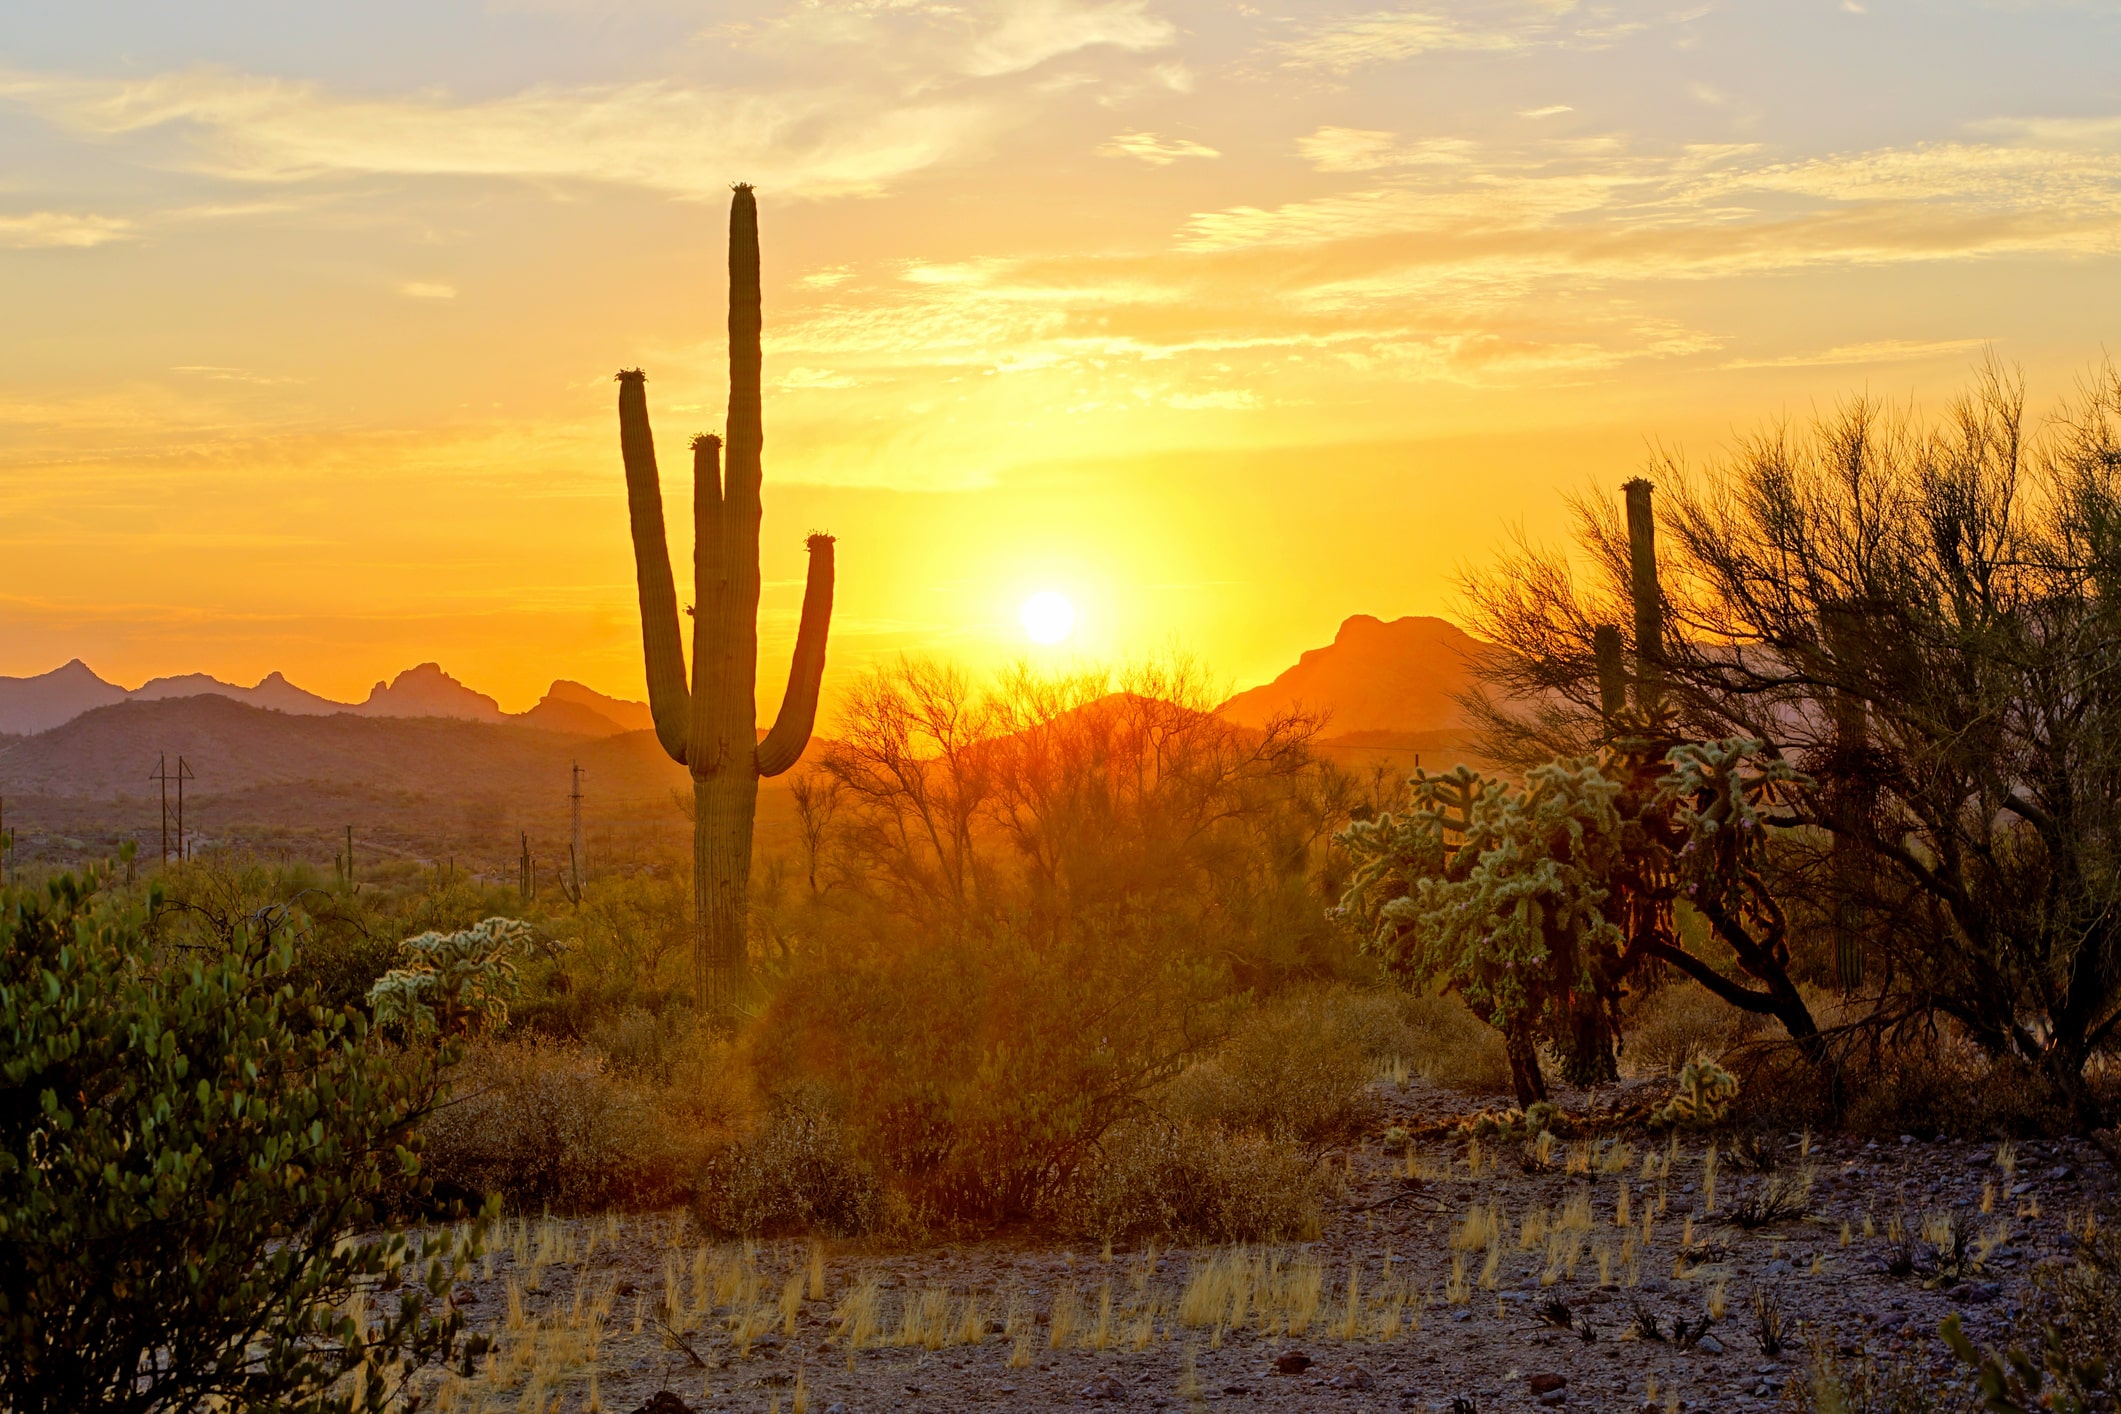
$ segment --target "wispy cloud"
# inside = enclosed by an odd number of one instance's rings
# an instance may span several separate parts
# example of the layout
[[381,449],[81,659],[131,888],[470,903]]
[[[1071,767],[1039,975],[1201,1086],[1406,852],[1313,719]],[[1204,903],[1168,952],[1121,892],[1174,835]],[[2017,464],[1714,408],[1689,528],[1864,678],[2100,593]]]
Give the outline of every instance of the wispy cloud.
[[1161,49],[1172,42],[1176,32],[1170,22],[1148,13],[1142,0],[1118,0],[1098,5],[1074,5],[1062,0],[1021,0],[1006,11],[1001,23],[970,46],[963,71],[983,77],[1023,72],[1062,55],[1105,45],[1133,53]]
[[1391,132],[1324,126],[1297,141],[1298,152],[1317,170],[1325,172],[1354,172],[1406,166],[1464,164],[1472,161],[1477,145],[1462,139],[1436,139],[1405,145]]
[[2022,252],[2121,253],[2121,124],[2076,120],[2060,132],[2039,123],[2017,123],[2003,141],[1930,143],[1779,161],[1746,144],[1639,151],[1616,144],[1540,144],[1516,149],[1414,148],[1430,160],[1416,162],[1391,134],[1324,128],[1302,148],[1322,171],[1368,171],[1405,166],[1374,186],[1270,207],[1241,206],[1196,214],[1180,234],[1181,249],[1202,252],[1392,239],[1410,267],[1481,269],[1521,279],[1578,273],[1637,278],[1949,259]]
[[1816,351],[1797,353],[1776,357],[1733,360],[1721,366],[1730,369],[1804,367],[1906,362],[1964,354],[1988,342],[1978,338],[1920,341],[1891,339],[1844,345]]
[[214,365],[176,365],[170,371],[189,374],[211,381],[268,386],[300,383],[307,380],[288,375],[261,374],[245,368]]
[[86,248],[139,238],[138,228],[131,220],[92,214],[41,211],[17,216],[0,216],[0,248]]
[[892,101],[850,90],[740,92],[649,82],[593,87],[538,87],[494,100],[456,102],[438,96],[355,98],[316,85],[203,68],[125,80],[9,72],[0,75],[0,100],[11,101],[78,133],[107,139],[159,129],[173,129],[189,139],[182,165],[219,177],[251,182],[285,182],[338,174],[493,177],[619,183],[690,196],[720,195],[733,175],[770,182],[783,194],[814,196],[874,193],[897,178],[944,160],[976,142],[993,115],[978,100],[934,98]]
[[428,300],[454,300],[458,293],[456,286],[447,283],[430,281],[407,281],[398,286],[398,293],[410,298]]
[[1381,10],[1320,22],[1278,48],[1287,64],[1341,74],[1369,64],[1394,62],[1437,51],[1497,51],[1521,47],[1525,35],[1510,29],[1467,26],[1439,13],[1414,10],[1391,11]]
[[1097,148],[1101,155],[1133,158],[1158,166],[1168,165],[1183,158],[1214,158],[1221,155],[1216,149],[1186,139],[1164,138],[1149,132],[1133,132],[1116,136]]

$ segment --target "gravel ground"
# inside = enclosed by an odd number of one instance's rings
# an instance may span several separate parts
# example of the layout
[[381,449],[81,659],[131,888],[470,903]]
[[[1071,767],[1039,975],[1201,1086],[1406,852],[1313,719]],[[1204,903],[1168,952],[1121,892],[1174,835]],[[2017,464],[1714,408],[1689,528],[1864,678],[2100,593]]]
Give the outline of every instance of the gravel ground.
[[[819,1253],[824,1296],[813,1300],[812,1248],[802,1243],[701,1247],[679,1213],[513,1224],[459,1295],[472,1333],[493,1344],[461,1376],[424,1372],[419,1388],[426,1410],[637,1410],[666,1390],[693,1410],[877,1411],[1096,1406],[1296,1410],[1446,1410],[1459,1398],[1481,1409],[1767,1409],[1807,1367],[1807,1338],[1947,1366],[1936,1324],[1958,1310],[1978,1343],[2001,1330],[2031,1264],[2067,1248],[2069,1227],[2114,1209],[2115,1173],[2093,1148],[2074,1141],[2017,1143],[2005,1169],[1994,1144],[1771,1136],[1777,1166],[1765,1175],[1739,1164],[1721,1141],[1711,1210],[1704,1137],[1617,1136],[1628,1150],[1555,1144],[1546,1167],[1524,1167],[1516,1144],[1469,1145],[1436,1125],[1465,1101],[1417,1082],[1387,1089],[1392,1123],[1417,1131],[1412,1154],[1379,1141],[1328,1156],[1343,1189],[1318,1239],[1244,1253],[1253,1281],[1241,1319],[1232,1322],[1226,1281],[1211,1317],[1204,1282],[1190,1309],[1184,1294],[1205,1264],[1239,1265],[1229,1251],[1074,1249],[1021,1236],[903,1251],[834,1243]],[[1765,1187],[1810,1175],[1801,1216],[1746,1229],[1730,1219]],[[1762,1351],[1756,1302],[1763,1297],[1783,1314],[1785,1349]],[[851,1297],[873,1283],[874,1332],[854,1341]],[[1938,1247],[1945,1214],[1971,1244],[1958,1267]],[[907,1306],[926,1311],[916,1344],[899,1344]],[[1500,1237],[1490,1254],[1474,1209],[1498,1213]],[[1525,1242],[1524,1223],[1543,1214],[1554,1236]]]

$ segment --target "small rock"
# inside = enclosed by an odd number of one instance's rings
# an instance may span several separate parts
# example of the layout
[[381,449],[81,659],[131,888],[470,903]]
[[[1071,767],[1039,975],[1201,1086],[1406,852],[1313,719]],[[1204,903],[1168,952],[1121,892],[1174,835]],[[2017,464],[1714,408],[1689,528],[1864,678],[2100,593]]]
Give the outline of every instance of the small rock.
[[1360,1365],[1349,1364],[1337,1372],[1327,1383],[1330,1388],[1367,1392],[1376,1390],[1376,1382],[1369,1372]]
[[1275,1373],[1286,1376],[1301,1374],[1314,1363],[1308,1355],[1298,1350],[1291,1350],[1276,1356],[1273,1361]]
[[1221,1393],[1230,1396],[1249,1396],[1253,1391],[1248,1387],[1234,1384],[1223,1387]]
[[1775,1259],[1769,1263],[1765,1269],[1766,1273],[1770,1275],[1790,1275],[1794,1270],[1793,1264],[1784,1259]]
[[1005,1395],[1015,1395],[1018,1391],[1017,1386],[1005,1384],[998,1387],[998,1393]]
[[1558,1406],[1567,1403],[1568,1395],[1566,1389],[1556,1389],[1536,1396],[1538,1403],[1543,1406]]
[[1694,1348],[1706,1354],[1719,1355],[1725,1353],[1725,1347],[1713,1335],[1704,1336],[1696,1343]]
[[1543,1394],[1565,1388],[1568,1382],[1565,1376],[1555,1373],[1540,1373],[1530,1376],[1527,1382],[1532,1394]]
[[1099,1400],[1124,1400],[1128,1397],[1125,1388],[1116,1378],[1109,1374],[1100,1374],[1095,1376],[1078,1392],[1081,1397]]

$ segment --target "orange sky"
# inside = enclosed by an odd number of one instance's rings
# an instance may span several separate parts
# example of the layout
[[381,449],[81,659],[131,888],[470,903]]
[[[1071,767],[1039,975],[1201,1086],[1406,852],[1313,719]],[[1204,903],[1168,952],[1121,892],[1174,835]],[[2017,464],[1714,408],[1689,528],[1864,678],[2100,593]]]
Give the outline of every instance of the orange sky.
[[667,470],[682,471],[684,437],[721,424],[722,227],[729,179],[759,184],[768,298],[764,693],[782,683],[808,530],[840,536],[834,677],[903,650],[987,663],[1031,651],[1015,611],[1037,589],[1069,593],[1082,620],[1061,656],[1192,651],[1233,686],[1267,678],[1353,613],[1451,612],[1454,576],[1523,526],[1539,537],[1564,529],[1556,492],[1620,481],[1658,440],[1700,454],[1775,415],[1802,417],[1852,389],[1941,402],[1987,345],[2023,365],[2044,402],[2107,346],[2121,282],[2121,109],[2109,82],[2121,21],[2111,3],[1430,4],[993,0],[503,2],[155,6],[139,0],[0,17],[0,674],[38,673],[76,655],[117,682],[197,669],[247,683],[272,670],[337,697],[427,658],[521,709],[556,675],[636,698],[643,693],[610,372],[643,364]]

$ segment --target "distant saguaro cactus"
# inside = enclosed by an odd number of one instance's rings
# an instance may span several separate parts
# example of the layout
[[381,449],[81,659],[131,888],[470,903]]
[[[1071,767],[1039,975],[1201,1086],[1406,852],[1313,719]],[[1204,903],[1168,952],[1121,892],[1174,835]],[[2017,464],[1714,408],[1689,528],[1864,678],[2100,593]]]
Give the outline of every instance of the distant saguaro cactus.
[[1646,718],[1654,718],[1662,702],[1664,675],[1663,610],[1655,551],[1655,518],[1652,504],[1653,484],[1638,477],[1623,484],[1630,545],[1631,594],[1633,603],[1636,659],[1636,709]]
[[747,896],[758,779],[787,771],[801,757],[814,725],[833,597],[835,541],[828,535],[810,536],[808,577],[793,661],[779,716],[763,741],[757,737],[755,704],[762,474],[761,305],[756,202],[750,185],[735,187],[729,226],[729,397],[726,477],[722,463],[723,441],[711,434],[694,438],[696,598],[689,691],[642,371],[618,374],[620,430],[635,553],[650,704],[658,740],[673,760],[690,767],[695,795],[695,986],[703,1012],[726,1015],[745,988]]

